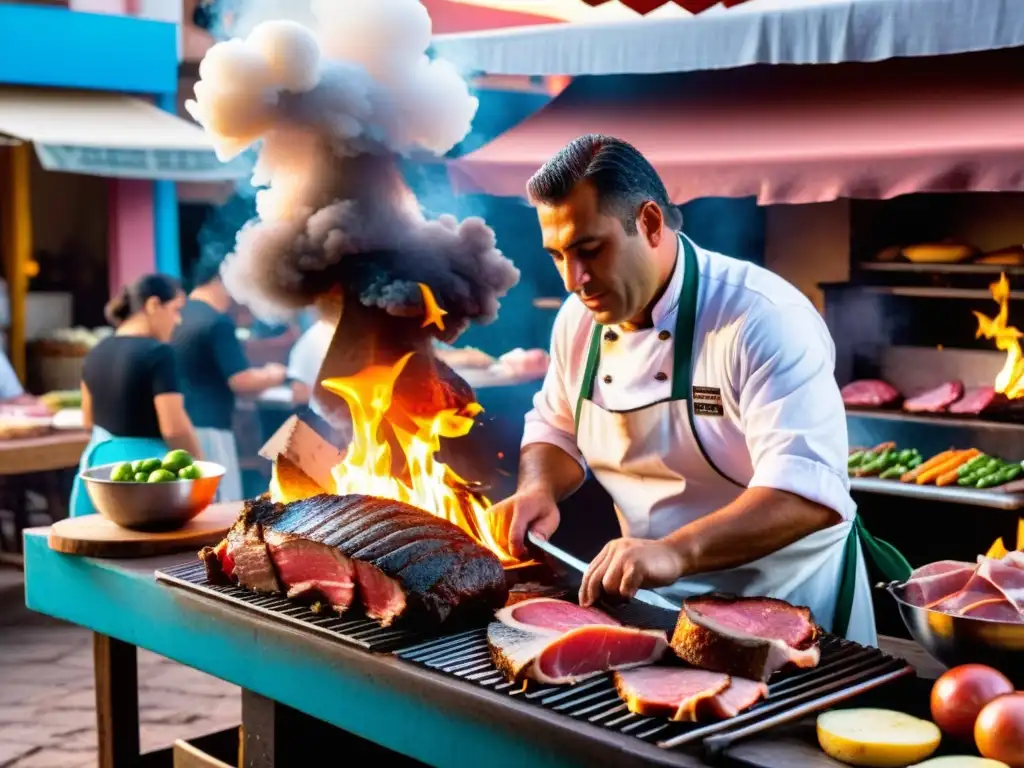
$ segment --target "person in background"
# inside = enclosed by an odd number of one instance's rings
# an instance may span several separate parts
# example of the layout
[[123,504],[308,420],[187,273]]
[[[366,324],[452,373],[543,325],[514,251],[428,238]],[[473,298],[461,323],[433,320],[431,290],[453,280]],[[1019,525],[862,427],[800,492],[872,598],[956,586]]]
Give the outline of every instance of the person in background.
[[[81,386],[83,423],[93,434],[80,462],[80,472],[97,465],[161,457],[170,449],[184,449],[197,459],[203,455],[192,423],[186,410],[174,352],[168,343],[178,323],[185,296],[178,282],[167,276],[156,274],[142,277],[109,302],[106,309],[107,319],[117,331],[91,349],[84,361]],[[70,503],[70,516],[78,516],[96,512],[76,475]]]
[[25,397],[25,392],[7,356],[0,349],[0,403],[12,403],[22,401]]
[[261,367],[250,367],[230,313],[232,300],[219,276],[219,265],[204,265],[197,277],[197,287],[192,291],[181,312],[182,319],[173,336],[172,345],[177,353],[185,388],[185,406],[196,427],[200,444],[207,459],[225,466],[225,472],[218,490],[218,501],[236,501],[244,498],[236,442],[231,428],[237,395],[255,396],[267,389],[283,384],[286,378],[286,367],[274,363]]

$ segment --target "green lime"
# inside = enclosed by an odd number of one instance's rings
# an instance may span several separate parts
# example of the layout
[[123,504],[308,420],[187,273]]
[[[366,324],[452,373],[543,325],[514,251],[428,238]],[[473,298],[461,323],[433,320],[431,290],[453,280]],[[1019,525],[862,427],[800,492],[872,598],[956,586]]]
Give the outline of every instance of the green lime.
[[171,472],[177,472],[186,467],[193,465],[193,458],[187,451],[178,449],[168,452],[161,462],[161,467]]
[[134,475],[134,482],[140,483],[144,483],[148,481],[148,474],[143,472],[139,472]]
[[131,467],[133,472],[137,473],[142,471],[142,465],[147,460],[136,460],[131,462]]
[[201,473],[198,467],[194,465],[184,467],[177,472],[177,477],[182,480],[194,480],[202,477]]
[[143,472],[148,474],[162,468],[162,464],[160,459],[152,458],[154,459],[147,459],[142,462],[137,472]]
[[131,463],[123,463],[115,467],[110,476],[111,481],[122,482],[130,481],[134,478],[134,474]]
[[177,479],[174,474],[164,469],[158,469],[149,474],[147,482],[152,483],[160,483],[173,481]]

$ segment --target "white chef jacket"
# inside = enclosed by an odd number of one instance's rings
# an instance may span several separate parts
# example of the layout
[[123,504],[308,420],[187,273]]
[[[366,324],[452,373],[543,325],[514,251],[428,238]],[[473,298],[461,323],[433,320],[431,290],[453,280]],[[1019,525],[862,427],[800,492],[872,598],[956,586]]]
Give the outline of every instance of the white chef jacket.
[[[742,486],[774,488],[792,493],[835,510],[845,519],[852,520],[856,513],[846,469],[848,440],[844,406],[834,377],[835,349],[825,323],[811,303],[793,286],[767,269],[696,247],[697,262],[701,273],[693,357],[693,385],[721,388],[724,417],[695,419],[695,430],[708,457],[721,472]],[[606,410],[627,411],[670,398],[675,326],[684,262],[680,251],[668,288],[654,307],[652,328],[630,332],[618,326],[607,327],[618,339],[603,346],[601,369],[594,386],[592,401]],[[592,325],[587,309],[574,294],[565,301],[556,318],[552,335],[550,368],[526,418],[522,446],[540,442],[557,445],[586,467],[575,441],[574,411],[581,389]]]

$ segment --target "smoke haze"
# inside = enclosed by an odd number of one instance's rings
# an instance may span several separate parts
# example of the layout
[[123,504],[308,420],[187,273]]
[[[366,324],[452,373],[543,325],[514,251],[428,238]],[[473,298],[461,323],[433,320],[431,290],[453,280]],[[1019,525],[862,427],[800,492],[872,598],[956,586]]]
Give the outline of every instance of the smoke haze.
[[417,0],[314,0],[307,6],[296,2],[287,19],[235,22],[235,30],[247,29],[247,35],[214,45],[201,63],[194,98],[185,107],[209,134],[222,161],[260,143],[253,183],[261,188],[256,201],[257,217],[239,231],[235,250],[225,261],[221,274],[231,294],[262,318],[283,320],[338,284],[365,303],[399,316],[415,316],[424,310],[418,282],[428,284],[447,315],[443,338],[449,341],[472,321],[489,322],[497,316],[498,302],[519,280],[519,271],[497,249],[493,232],[481,218],[426,220],[398,170],[398,157],[442,156],[467,136],[479,103],[451,63],[426,57],[431,35],[430,17]]

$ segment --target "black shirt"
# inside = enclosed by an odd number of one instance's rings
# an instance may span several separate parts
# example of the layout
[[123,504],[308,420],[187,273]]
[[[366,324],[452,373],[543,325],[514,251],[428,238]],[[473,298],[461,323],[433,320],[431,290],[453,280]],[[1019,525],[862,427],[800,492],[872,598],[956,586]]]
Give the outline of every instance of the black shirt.
[[154,405],[154,396],[181,392],[174,351],[169,345],[148,337],[114,335],[103,340],[88,353],[84,362],[82,377],[91,397],[94,424],[119,437],[138,437],[161,438],[158,420]]
[[182,310],[180,323],[171,342],[177,355],[184,386],[185,406],[194,425],[198,428],[231,430],[236,397],[228,384],[230,377],[249,368],[244,350],[236,335],[236,326],[230,316],[218,311],[205,302],[189,299]]

